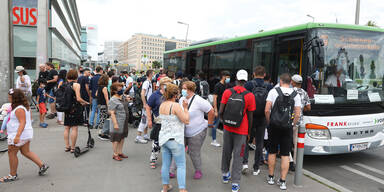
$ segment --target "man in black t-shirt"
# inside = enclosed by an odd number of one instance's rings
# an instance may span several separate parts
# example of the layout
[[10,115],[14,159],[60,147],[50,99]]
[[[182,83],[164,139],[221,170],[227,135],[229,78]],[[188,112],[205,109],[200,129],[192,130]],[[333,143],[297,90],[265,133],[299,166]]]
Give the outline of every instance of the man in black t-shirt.
[[226,83],[227,85],[230,81],[230,73],[227,71],[222,71],[220,77],[220,81],[215,85],[213,95],[213,104],[215,115],[214,127],[212,130],[212,140],[211,145],[218,147],[221,145],[216,141],[216,130],[219,126],[220,122],[218,113],[220,108],[220,104],[221,102],[222,96],[226,88]]
[[40,79],[44,79],[46,80],[48,76],[48,72],[46,70],[46,65],[44,64],[40,64],[39,67],[39,75],[37,81],[42,80]]
[[[86,68],[82,70],[82,75],[78,78],[78,82],[80,85],[80,94],[82,99],[90,103],[91,93],[90,95],[90,90],[89,86],[90,82],[89,75],[90,77],[90,69],[88,68]],[[90,110],[90,106],[88,105],[86,106],[84,106],[84,120],[85,124],[88,124],[88,118]]]
[[[54,97],[54,93],[53,93],[55,86],[56,88],[58,77],[58,73],[55,69],[54,65],[52,63],[48,62],[46,64],[46,68],[48,72],[47,79],[47,85],[45,89],[46,89],[47,94],[48,94],[52,97]],[[49,119],[53,119],[56,115],[55,102],[55,100],[51,98],[49,98],[48,102],[50,105],[51,114],[47,115],[48,120]]]

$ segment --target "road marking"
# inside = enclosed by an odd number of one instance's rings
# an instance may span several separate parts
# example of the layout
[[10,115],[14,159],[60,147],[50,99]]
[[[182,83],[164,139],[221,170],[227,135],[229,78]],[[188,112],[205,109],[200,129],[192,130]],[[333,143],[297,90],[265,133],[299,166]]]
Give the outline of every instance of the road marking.
[[349,171],[359,175],[367,178],[377,182],[383,185],[384,185],[384,180],[381,179],[371,175],[365,173],[350,167],[345,165],[341,166],[340,167],[342,168]]
[[381,175],[384,175],[384,171],[371,167],[360,163],[355,163],[355,165],[359,166],[366,169]]

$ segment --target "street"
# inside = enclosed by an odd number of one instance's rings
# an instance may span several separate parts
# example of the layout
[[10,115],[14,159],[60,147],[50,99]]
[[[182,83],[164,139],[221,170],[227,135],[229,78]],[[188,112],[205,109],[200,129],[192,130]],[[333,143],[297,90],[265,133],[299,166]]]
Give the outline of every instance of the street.
[[326,156],[306,156],[304,160],[304,169],[308,170],[335,183],[344,187],[352,191],[367,192],[384,192],[384,149],[379,149],[377,150],[357,153]]
[[[78,191],[86,192],[105,191],[143,191],[145,192],[160,191],[161,187],[160,167],[154,170],[149,168],[150,144],[134,144],[135,130],[130,128],[129,136],[123,150],[130,158],[121,162],[112,161],[112,147],[110,142],[106,141],[102,141],[95,137],[95,148],[76,159],[72,154],[64,152],[63,127],[56,124],[54,120],[48,120],[49,125],[48,129],[38,128],[36,120],[34,123],[34,139],[31,145],[31,150],[37,153],[40,158],[51,166],[46,176],[42,177],[37,176],[37,168],[33,163],[23,157],[19,154],[19,169],[18,167],[19,180],[11,183],[0,184],[0,192],[14,192],[25,191],[32,192],[36,191],[43,192],[49,192],[53,191],[57,192]],[[215,192],[230,191],[230,185],[221,183],[221,173],[220,169],[221,155],[221,148],[216,148],[210,145],[211,138],[207,137],[205,143],[202,149],[203,173],[203,178],[200,180],[193,180],[193,167],[189,157],[187,157],[187,189],[191,192]],[[247,192],[264,191],[281,191],[277,185],[271,186],[266,183],[267,171],[267,166],[261,166],[261,175],[257,176],[248,175],[242,177],[241,186],[241,191]],[[303,176],[303,187],[293,187],[293,174],[290,173],[287,180],[288,184],[288,191],[295,191],[302,192],[309,191],[316,192],[333,191],[333,190],[307,177]],[[0,172],[1,176],[7,175],[9,170],[7,153],[0,153]],[[86,137],[86,127],[79,127],[78,145],[81,146],[85,145]],[[171,179],[171,184],[177,188],[177,184],[176,179]],[[222,142],[221,137],[221,133],[218,133],[219,142]],[[93,136],[96,137],[96,130],[93,130]],[[253,158],[253,151],[249,156]],[[252,165],[253,161],[249,161],[249,165]],[[158,164],[161,165],[161,157]]]

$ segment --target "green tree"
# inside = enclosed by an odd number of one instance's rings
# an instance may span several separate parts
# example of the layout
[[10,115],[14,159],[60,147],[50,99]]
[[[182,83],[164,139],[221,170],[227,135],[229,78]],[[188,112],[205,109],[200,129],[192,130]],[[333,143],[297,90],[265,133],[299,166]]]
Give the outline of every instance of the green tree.
[[374,27],[378,27],[377,23],[375,21],[369,20],[371,21],[368,21],[366,25],[369,26]]
[[152,68],[157,69],[161,68],[161,63],[158,61],[153,61],[152,64]]

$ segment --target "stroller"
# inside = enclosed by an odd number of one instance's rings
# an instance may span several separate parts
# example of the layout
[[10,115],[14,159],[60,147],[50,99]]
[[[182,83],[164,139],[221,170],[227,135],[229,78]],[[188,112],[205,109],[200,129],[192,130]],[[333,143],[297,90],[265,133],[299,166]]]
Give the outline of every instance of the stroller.
[[8,150],[7,139],[6,126],[6,122],[7,122],[9,118],[8,114],[10,113],[11,109],[11,103],[4,103],[0,109],[0,120],[2,127],[1,125],[0,132],[0,152],[4,152]]

